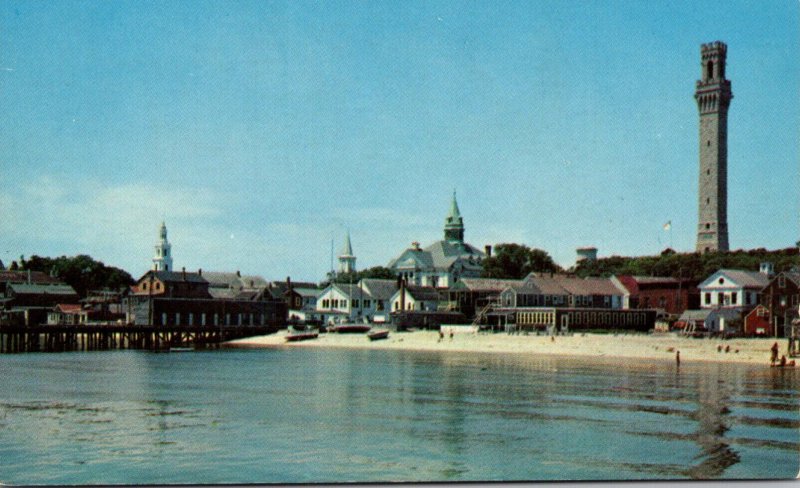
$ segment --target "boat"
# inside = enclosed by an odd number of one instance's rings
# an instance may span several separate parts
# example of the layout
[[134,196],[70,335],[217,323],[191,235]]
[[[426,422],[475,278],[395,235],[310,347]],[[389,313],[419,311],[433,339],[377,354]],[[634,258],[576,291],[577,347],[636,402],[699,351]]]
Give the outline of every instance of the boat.
[[365,333],[371,331],[371,326],[364,324],[344,324],[333,327],[333,332],[342,333]]
[[367,336],[371,342],[372,341],[389,338],[388,337],[389,333],[389,329],[383,329],[379,330],[374,330],[368,333]]
[[303,332],[290,334],[286,336],[286,342],[296,342],[313,339],[317,338],[319,336],[318,332],[314,331],[307,332]]

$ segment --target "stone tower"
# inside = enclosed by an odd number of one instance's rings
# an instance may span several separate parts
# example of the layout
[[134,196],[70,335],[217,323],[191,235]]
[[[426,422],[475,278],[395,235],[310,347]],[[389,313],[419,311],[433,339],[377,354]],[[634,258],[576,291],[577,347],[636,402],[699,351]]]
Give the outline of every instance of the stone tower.
[[463,219],[460,214],[456,199],[456,194],[454,190],[450,210],[445,220],[444,235],[445,240],[450,241],[463,243],[464,239],[464,230]]
[[346,235],[344,247],[341,254],[338,256],[339,264],[339,273],[350,273],[356,271],[356,258],[353,254],[349,230]]
[[727,45],[719,41],[701,45],[701,79],[696,82],[695,98],[698,104],[699,116],[699,180],[698,195],[699,199],[698,230],[696,250],[702,253],[729,250],[727,215],[727,121],[730,102],[733,97],[730,81],[725,78],[726,57]]
[[155,257],[153,258],[154,270],[159,271],[172,271],[173,269],[172,265],[171,246],[167,239],[167,230],[164,222],[162,221],[159,233],[159,241],[155,247]]

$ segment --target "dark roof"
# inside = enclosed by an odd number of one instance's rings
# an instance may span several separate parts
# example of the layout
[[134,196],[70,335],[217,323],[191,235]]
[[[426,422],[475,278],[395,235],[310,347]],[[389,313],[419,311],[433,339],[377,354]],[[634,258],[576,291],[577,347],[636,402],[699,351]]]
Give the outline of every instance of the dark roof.
[[2,270],[0,273],[0,282],[26,283],[30,280],[31,283],[40,284],[54,284],[62,282],[59,279],[51,276],[46,273],[39,271],[18,271]]
[[431,287],[411,286],[406,287],[406,292],[410,295],[416,300],[421,301],[438,301],[439,297],[439,293],[435,288]]
[[450,288],[455,290],[464,289],[475,292],[499,292],[509,287],[520,286],[524,284],[523,280],[486,278],[462,278]]
[[42,284],[15,283],[8,286],[17,295],[21,295],[25,294],[30,295],[56,295],[77,296],[77,292],[69,285],[61,284],[50,285]]
[[398,288],[397,282],[396,280],[382,279],[362,279],[361,281],[363,288],[369,291],[373,298],[380,300],[389,300]]
[[146,279],[150,274],[163,282],[180,282],[207,283],[209,282],[199,274],[191,272],[159,271],[152,270],[145,273],[139,281]]

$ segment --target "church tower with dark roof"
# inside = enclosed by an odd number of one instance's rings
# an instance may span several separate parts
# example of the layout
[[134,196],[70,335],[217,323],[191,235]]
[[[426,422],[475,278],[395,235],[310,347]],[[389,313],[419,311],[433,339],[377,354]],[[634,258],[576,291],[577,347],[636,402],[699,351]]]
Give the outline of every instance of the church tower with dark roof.
[[444,233],[444,237],[446,241],[464,243],[464,230],[463,219],[460,213],[457,203],[455,190],[454,189],[450,210],[445,220]]

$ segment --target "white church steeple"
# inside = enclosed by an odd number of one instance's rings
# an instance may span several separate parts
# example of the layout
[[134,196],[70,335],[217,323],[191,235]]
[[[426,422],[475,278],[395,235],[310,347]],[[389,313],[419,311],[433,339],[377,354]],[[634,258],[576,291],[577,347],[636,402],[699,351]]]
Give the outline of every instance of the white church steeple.
[[167,230],[164,222],[162,221],[159,234],[159,241],[155,247],[155,257],[153,258],[154,270],[159,271],[172,271],[173,269],[172,263],[171,246],[167,239]]
[[349,230],[347,231],[344,247],[341,254],[338,256],[339,262],[339,272],[342,273],[356,272],[356,258],[353,254]]

